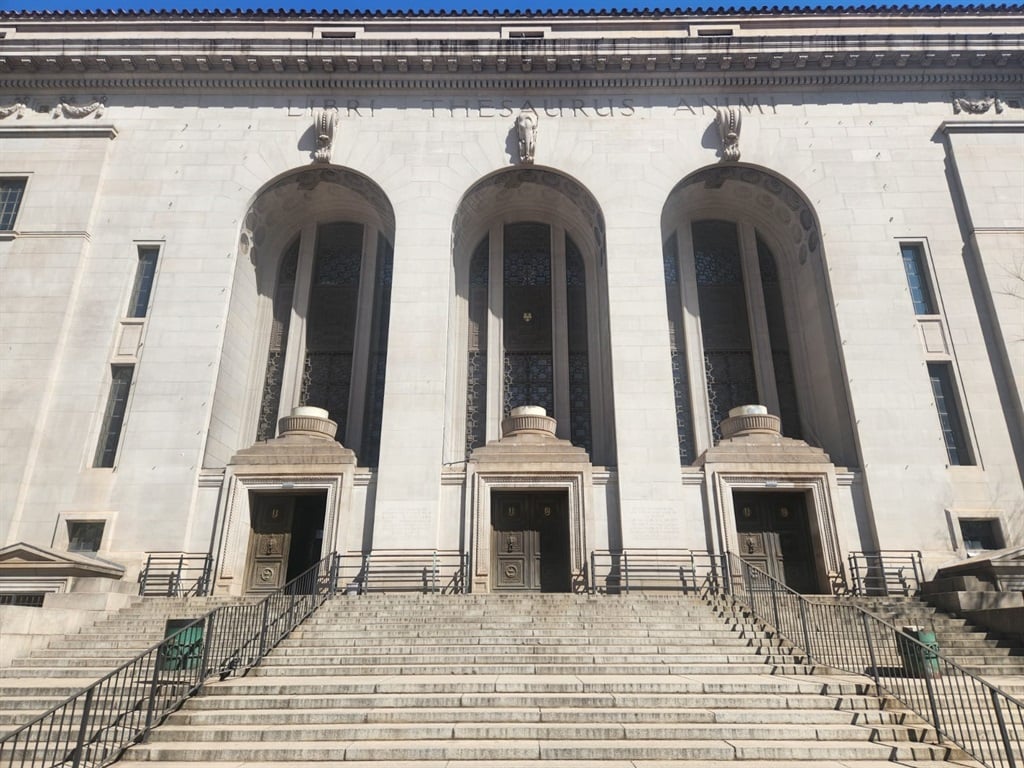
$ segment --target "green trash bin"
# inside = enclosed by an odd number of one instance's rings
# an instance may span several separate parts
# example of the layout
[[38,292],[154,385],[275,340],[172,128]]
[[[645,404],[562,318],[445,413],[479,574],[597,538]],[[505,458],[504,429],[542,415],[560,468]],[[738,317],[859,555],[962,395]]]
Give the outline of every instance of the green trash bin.
[[184,619],[168,619],[166,623],[164,637],[171,639],[164,646],[159,659],[159,669],[168,671],[189,670],[198,668],[202,662],[203,644],[203,623],[195,623],[197,619],[188,618]]
[[[933,679],[941,677],[941,670],[938,657],[939,646],[934,631],[918,626],[903,626],[901,634],[897,634],[897,643],[903,663],[905,673],[908,677]],[[918,642],[909,642],[907,636]]]

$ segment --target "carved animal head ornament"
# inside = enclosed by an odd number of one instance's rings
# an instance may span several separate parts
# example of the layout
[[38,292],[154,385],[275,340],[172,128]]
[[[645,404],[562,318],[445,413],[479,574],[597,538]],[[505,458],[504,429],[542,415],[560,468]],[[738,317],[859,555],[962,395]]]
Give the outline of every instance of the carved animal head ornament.
[[536,140],[538,129],[538,117],[531,111],[523,111],[517,117],[515,123],[518,139],[519,157],[520,163],[531,164],[535,161]]
[[738,161],[740,157],[739,139],[742,120],[739,108],[734,106],[716,107],[716,123],[720,134],[722,156],[725,161]]
[[321,109],[316,112],[314,118],[314,130],[316,134],[316,149],[313,156],[315,163],[330,163],[331,161],[338,117],[337,109]]

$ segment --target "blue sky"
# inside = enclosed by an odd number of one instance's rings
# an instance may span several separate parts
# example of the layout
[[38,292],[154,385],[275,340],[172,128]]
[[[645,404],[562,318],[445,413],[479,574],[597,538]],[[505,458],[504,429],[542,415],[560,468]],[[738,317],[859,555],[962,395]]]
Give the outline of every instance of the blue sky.
[[[644,7],[658,8],[687,7],[696,9],[729,8],[755,8],[774,5],[796,7],[830,6],[845,7],[868,5],[895,5],[924,6],[932,3],[907,2],[903,3],[884,0],[826,0],[816,3],[805,0],[780,0],[774,3],[763,0],[728,0],[724,2],[684,0],[637,1],[633,3],[596,0],[468,0],[348,0],[350,2],[325,0],[0,0],[0,10],[15,11],[150,10],[276,9],[305,10],[445,10],[449,11],[472,10],[544,10],[548,9],[581,10]],[[960,6],[974,4],[971,0],[942,0],[941,5]],[[980,4],[990,4],[982,0]]]

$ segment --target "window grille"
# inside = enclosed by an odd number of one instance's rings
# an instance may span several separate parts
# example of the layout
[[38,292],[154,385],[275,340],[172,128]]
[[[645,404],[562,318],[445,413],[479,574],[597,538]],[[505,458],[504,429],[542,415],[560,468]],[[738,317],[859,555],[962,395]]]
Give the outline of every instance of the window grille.
[[678,243],[677,238],[674,233],[663,245],[663,261],[669,329],[670,355],[675,401],[675,414],[679,447],[679,456],[681,465],[691,465],[695,458],[693,424],[683,328],[678,259]]

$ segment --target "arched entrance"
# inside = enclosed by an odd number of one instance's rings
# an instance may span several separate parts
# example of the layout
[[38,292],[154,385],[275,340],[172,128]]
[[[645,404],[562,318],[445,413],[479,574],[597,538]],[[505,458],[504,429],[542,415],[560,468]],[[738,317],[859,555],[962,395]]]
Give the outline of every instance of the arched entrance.
[[[448,392],[451,430],[445,446],[452,461],[467,458],[465,528],[471,534],[474,591],[566,591],[582,579],[591,511],[592,481],[591,464],[615,464],[603,218],[593,196],[577,182],[553,170],[534,167],[501,171],[480,181],[463,197],[454,222],[452,327],[460,329],[452,341]],[[534,408],[533,414],[522,414],[523,406]],[[516,424],[538,422],[521,430]]]
[[[670,194],[662,215],[666,294],[671,336],[680,462],[703,464],[716,546],[752,559],[800,591],[826,591],[839,577],[843,566],[837,533],[838,490],[834,462],[857,467],[858,461],[817,221],[805,197],[784,179],[759,168],[732,164],[703,169],[682,181]],[[759,406],[742,414],[734,410],[741,406]]]
[[[342,168],[317,166],[284,174],[257,193],[244,218],[205,461],[206,467],[227,467],[222,482],[217,588],[229,591],[275,587],[295,569],[330,551],[363,547],[363,514],[350,515],[351,491],[356,466],[376,467],[382,415],[395,223],[392,207],[378,186],[361,174]],[[278,433],[278,424],[306,424],[301,429]]]

